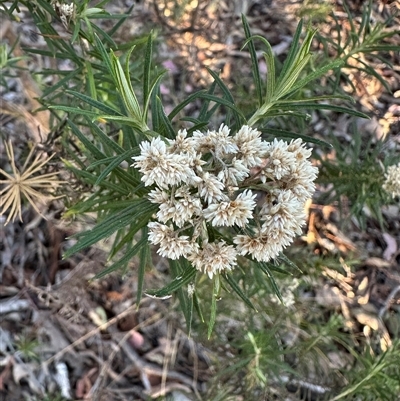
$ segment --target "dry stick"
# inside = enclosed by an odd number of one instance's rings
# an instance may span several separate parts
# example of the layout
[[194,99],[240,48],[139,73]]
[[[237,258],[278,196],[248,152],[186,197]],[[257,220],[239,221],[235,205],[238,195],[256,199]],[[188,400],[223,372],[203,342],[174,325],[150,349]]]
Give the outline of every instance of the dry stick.
[[[128,357],[138,369],[140,369],[142,373],[142,383],[143,381],[144,375],[147,375],[149,373],[161,377],[164,373],[164,369],[156,365],[143,360],[135,350],[130,346],[126,344],[122,344],[122,347]],[[187,376],[178,372],[170,371],[166,374],[168,379],[173,380],[177,380],[192,388],[196,391],[198,389],[193,385],[193,381]]]
[[[151,323],[156,320],[158,320],[161,316],[160,312],[142,322],[132,329],[128,331],[118,343],[110,355],[107,361],[103,365],[98,377],[92,387],[89,393],[89,396],[94,397],[99,389],[106,374],[109,373],[112,361],[113,361],[116,355],[121,349],[122,344],[126,342],[131,335],[133,330],[136,330],[141,327]],[[114,377],[113,380],[117,380]]]
[[[54,355],[43,363],[48,364],[59,358],[85,341],[89,338],[95,335],[111,326],[130,313],[134,310],[136,310],[136,304],[132,304],[128,309],[111,319],[107,322],[97,327],[78,339],[68,346]],[[140,328],[146,321],[142,323],[139,323],[134,329]]]
[[395,296],[400,290],[400,285],[399,285],[393,289],[388,296],[384,304],[381,308],[378,315],[380,319],[381,319],[389,307],[391,302]]

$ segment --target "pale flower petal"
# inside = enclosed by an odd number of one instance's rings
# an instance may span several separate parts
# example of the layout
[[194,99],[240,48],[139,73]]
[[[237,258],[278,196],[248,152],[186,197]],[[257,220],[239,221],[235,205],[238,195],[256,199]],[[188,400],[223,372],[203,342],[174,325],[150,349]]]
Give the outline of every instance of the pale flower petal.
[[203,216],[207,221],[211,221],[213,226],[231,226],[236,225],[243,228],[253,216],[253,210],[256,206],[255,199],[256,195],[249,190],[247,190],[237,196],[236,200],[230,201],[224,201],[217,203],[210,204],[203,212]]
[[226,245],[225,241],[209,243],[203,243],[203,247],[196,252],[189,255],[188,259],[196,269],[208,275],[211,280],[213,275],[232,270],[237,263],[236,258],[236,251],[234,247],[230,245]]
[[187,258],[189,254],[191,254],[197,250],[198,244],[190,241],[188,236],[179,236],[172,228],[157,222],[151,222],[148,224],[149,232],[149,242],[155,245],[159,245],[158,253],[162,256],[175,260],[182,256]]
[[237,158],[246,166],[250,168],[258,166],[262,164],[262,160],[265,156],[265,152],[267,151],[268,147],[268,143],[262,140],[261,136],[261,132],[246,125],[245,124],[234,136],[234,140],[238,148]]

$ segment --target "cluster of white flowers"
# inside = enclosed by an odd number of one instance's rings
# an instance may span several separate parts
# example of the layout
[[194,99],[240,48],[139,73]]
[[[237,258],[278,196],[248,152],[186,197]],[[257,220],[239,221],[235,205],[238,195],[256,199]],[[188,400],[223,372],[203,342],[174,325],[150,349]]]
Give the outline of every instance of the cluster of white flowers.
[[[207,274],[211,278],[216,274],[231,270],[236,264],[237,255],[248,255],[258,261],[267,261],[275,257],[301,233],[301,226],[305,223],[304,202],[312,196],[315,189],[314,183],[318,170],[308,161],[312,151],[304,147],[301,139],[293,140],[289,143],[275,139],[272,143],[262,140],[260,131],[244,125],[235,135],[230,135],[230,129],[223,124],[218,130],[204,132],[196,131],[189,138],[185,130],[180,130],[175,140],[158,137],[140,144],[141,155],[134,157],[134,165],[143,175],[142,180],[146,186],[156,185],[149,195],[150,202],[158,204],[157,221],[149,223],[149,240],[152,244],[159,245],[158,254],[171,259],[187,258],[195,268]],[[222,227],[223,234],[232,239],[231,245],[220,239],[210,242],[207,227]]]
[[62,23],[65,28],[68,29],[70,21],[74,19],[75,17],[76,11],[76,7],[75,3],[67,4],[61,3],[58,1],[53,1],[52,4],[53,8],[59,16]]
[[394,199],[397,195],[398,196],[400,197],[400,163],[397,164],[399,165],[393,165],[388,167],[387,172],[385,176],[385,181],[383,185],[383,189],[390,194]]

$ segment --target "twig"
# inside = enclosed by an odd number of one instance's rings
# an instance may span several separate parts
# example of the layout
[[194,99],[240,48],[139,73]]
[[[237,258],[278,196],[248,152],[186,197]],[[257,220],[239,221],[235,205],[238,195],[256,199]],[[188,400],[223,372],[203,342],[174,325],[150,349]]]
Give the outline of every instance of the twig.
[[[107,322],[97,327],[78,339],[74,342],[48,359],[43,364],[48,364],[59,358],[79,345],[91,337],[106,329],[112,325],[116,323],[121,319],[129,314],[136,309],[136,304],[133,304],[126,310],[122,312],[118,315],[111,319]],[[141,327],[144,322],[137,325],[137,328]]]
[[30,308],[31,304],[28,300],[24,299],[17,299],[13,298],[1,303],[0,304],[0,315],[5,314],[7,314],[11,312],[17,312],[28,309]]
[[400,285],[399,285],[393,289],[388,296],[384,304],[379,311],[379,315],[378,313],[379,318],[382,318],[385,312],[386,312],[390,305],[390,303],[398,292],[400,291]]
[[[122,344],[124,344],[131,335],[133,330],[137,330],[140,326],[144,326],[148,324],[154,322],[152,321],[157,320],[161,317],[161,313],[157,313],[136,326],[136,327],[126,333],[123,337],[118,343],[110,355],[108,359],[103,365],[100,372],[98,377],[92,387],[89,394],[92,398],[95,396],[103,381],[106,374],[110,372],[110,367],[116,355],[121,349]],[[114,376],[112,380],[117,380]]]
[[[128,357],[133,363],[142,373],[146,374],[152,374],[157,376],[162,377],[164,373],[164,369],[152,363],[147,362],[141,358],[137,352],[131,347],[127,343],[123,344],[122,343],[122,347]],[[189,387],[197,390],[196,386],[194,386],[193,381],[188,377],[178,372],[170,371],[166,373],[167,379],[173,380],[177,380],[183,383]]]

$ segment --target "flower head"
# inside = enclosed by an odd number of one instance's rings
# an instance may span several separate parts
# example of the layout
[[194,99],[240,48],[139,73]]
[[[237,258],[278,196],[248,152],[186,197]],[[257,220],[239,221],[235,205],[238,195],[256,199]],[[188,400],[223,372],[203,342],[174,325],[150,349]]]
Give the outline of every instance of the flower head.
[[203,243],[202,248],[189,255],[188,258],[196,269],[208,275],[210,279],[216,274],[231,270],[236,264],[236,251],[234,247],[226,244],[223,240],[219,242],[207,243]]
[[261,178],[262,182],[266,182],[266,179],[269,178],[273,180],[273,181],[283,179],[281,178],[289,174],[291,170],[295,169],[296,165],[296,159],[295,154],[289,151],[289,145],[285,141],[279,140],[275,138],[273,142],[269,144],[266,153],[267,163],[264,165],[260,179]]
[[397,164],[399,165],[393,165],[388,167],[387,172],[385,175],[385,181],[383,185],[383,189],[390,194],[393,198],[397,196],[400,196],[400,163]]
[[158,137],[149,142],[145,141],[140,144],[141,155],[131,158],[135,160],[133,166],[140,169],[143,174],[142,181],[148,186],[155,183],[161,188],[167,188],[170,186],[178,185],[182,182],[186,183],[193,180],[195,174],[190,166],[191,157],[186,154],[172,154],[167,151],[167,145]]
[[265,153],[268,148],[268,143],[262,140],[261,136],[261,132],[246,125],[245,125],[234,135],[234,140],[238,148],[238,152],[237,157],[244,165],[250,168],[258,166],[262,164],[262,159],[265,157]]
[[182,256],[186,257],[197,250],[198,245],[190,241],[188,236],[179,236],[171,227],[155,222],[151,222],[148,224],[149,230],[149,242],[155,245],[159,245],[158,253],[162,256],[175,260]]
[[211,153],[217,158],[222,158],[229,154],[235,153],[239,150],[232,136],[230,136],[230,129],[222,123],[218,131],[207,131],[207,133],[203,133],[200,131],[195,131],[193,134],[192,141],[197,151],[203,154]]
[[250,190],[247,190],[238,195],[236,199],[231,201],[223,201],[216,203],[209,204],[209,206],[203,211],[203,215],[206,221],[211,221],[213,226],[231,226],[236,225],[243,228],[253,216],[253,210],[256,204],[254,200],[255,197]]
[[200,197],[207,201],[207,203],[217,202],[224,199],[227,199],[227,196],[223,192],[224,188],[224,184],[216,177],[208,172],[205,172],[202,177],[202,181],[200,182],[198,187],[199,189],[199,193]]

